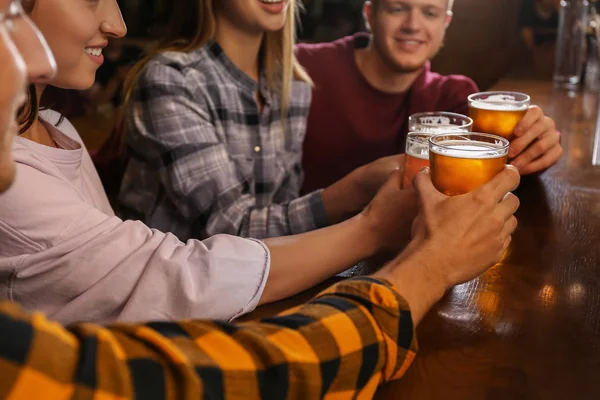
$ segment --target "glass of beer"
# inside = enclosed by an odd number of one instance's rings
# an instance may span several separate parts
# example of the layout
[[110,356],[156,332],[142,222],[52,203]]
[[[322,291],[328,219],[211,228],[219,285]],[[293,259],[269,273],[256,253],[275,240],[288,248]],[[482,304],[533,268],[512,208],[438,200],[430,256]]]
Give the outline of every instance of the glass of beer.
[[409,118],[409,132],[421,132],[434,134],[452,131],[461,131],[468,132],[472,130],[473,124],[473,120],[467,116],[459,114],[447,112],[428,112],[411,115]]
[[419,132],[410,132],[407,137],[406,145],[405,166],[402,188],[404,189],[408,189],[412,188],[412,181],[415,175],[424,167],[429,166],[429,144],[428,139],[433,135]]
[[449,133],[429,137],[429,149],[431,168],[431,176],[434,186],[441,192],[449,196],[465,194],[488,182],[505,168],[510,144],[507,139],[494,135],[478,133]]
[[514,92],[485,92],[474,94],[468,97],[470,111],[470,115],[474,122],[473,126],[473,130],[479,132],[483,132],[504,137],[510,141],[514,138],[514,129],[527,111],[530,105],[530,97],[526,94]]

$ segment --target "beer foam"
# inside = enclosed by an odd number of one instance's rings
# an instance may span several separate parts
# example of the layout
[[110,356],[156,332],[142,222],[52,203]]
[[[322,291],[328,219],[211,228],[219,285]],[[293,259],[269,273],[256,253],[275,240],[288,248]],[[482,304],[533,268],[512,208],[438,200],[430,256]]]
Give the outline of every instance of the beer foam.
[[424,160],[429,160],[429,151],[428,147],[412,147],[407,150],[406,154],[415,158],[421,159]]
[[494,94],[496,95],[491,95],[485,99],[472,100],[471,106],[477,108],[488,110],[497,111],[520,111],[524,110],[528,108],[528,104],[522,104],[522,101],[517,100],[515,97],[507,94]]
[[490,103],[483,101],[471,101],[471,107],[485,110],[494,111],[522,111],[527,109],[528,107],[527,105],[523,105],[507,103]]
[[435,144],[431,150],[433,152],[440,155],[457,158],[478,159],[489,159],[502,157],[506,155],[507,151],[500,145],[495,145],[492,143],[488,143],[475,141],[455,140],[449,140],[441,142]]

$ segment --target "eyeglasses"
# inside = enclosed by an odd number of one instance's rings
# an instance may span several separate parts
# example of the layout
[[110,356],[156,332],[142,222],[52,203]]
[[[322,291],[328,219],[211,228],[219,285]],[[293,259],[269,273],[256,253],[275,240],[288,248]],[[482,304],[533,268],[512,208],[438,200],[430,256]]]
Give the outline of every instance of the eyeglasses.
[[8,31],[12,31],[14,28],[13,20],[20,18],[26,14],[22,6],[21,0],[15,0],[9,4],[6,12],[0,12],[0,24],[5,26]]

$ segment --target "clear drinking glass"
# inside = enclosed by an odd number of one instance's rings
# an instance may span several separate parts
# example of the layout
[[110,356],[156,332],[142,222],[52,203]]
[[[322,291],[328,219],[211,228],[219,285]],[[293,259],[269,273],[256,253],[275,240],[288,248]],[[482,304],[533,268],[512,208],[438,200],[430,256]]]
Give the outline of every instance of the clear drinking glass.
[[585,43],[586,29],[588,25],[589,4],[588,0],[561,0],[560,5],[559,26],[558,33],[553,80],[556,87],[571,89],[577,88],[581,80],[583,64],[583,59],[585,52]]
[[429,144],[428,139],[433,135],[431,134],[418,132],[410,132],[407,137],[406,144],[405,167],[403,181],[403,188],[408,189],[412,188],[412,181],[415,175],[423,168],[429,166]]
[[462,131],[467,132],[472,130],[473,120],[467,116],[455,113],[447,112],[427,112],[411,115],[409,118],[409,132],[423,132],[435,134],[436,133],[443,133],[451,131]]
[[527,111],[530,105],[530,97],[524,93],[501,91],[476,93],[468,97],[469,105],[469,113],[473,121],[473,129],[478,132],[482,132],[497,135],[512,140],[514,136],[514,129]]
[[469,192],[488,182],[505,168],[510,143],[507,139],[494,135],[478,133],[451,133],[433,136],[429,138],[429,151],[432,182],[439,191],[449,196],[461,195]]

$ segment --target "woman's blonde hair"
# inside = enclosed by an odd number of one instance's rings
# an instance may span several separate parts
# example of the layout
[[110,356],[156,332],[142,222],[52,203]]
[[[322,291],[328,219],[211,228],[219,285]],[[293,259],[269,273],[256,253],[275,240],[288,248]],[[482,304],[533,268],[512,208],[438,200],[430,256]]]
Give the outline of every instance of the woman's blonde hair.
[[[125,103],[129,101],[134,85],[150,59],[159,53],[168,51],[191,52],[203,46],[215,37],[217,27],[215,11],[215,2],[221,0],[175,0],[170,3],[171,7],[169,20],[166,31],[155,50],[137,64],[128,75],[125,84]],[[292,82],[294,80],[304,81],[312,85],[312,81],[306,72],[297,61],[294,54],[294,46],[296,38],[295,30],[299,12],[302,6],[301,0],[288,0],[288,5],[285,25],[279,32],[266,32],[263,41],[261,65],[264,69],[270,89],[281,94],[282,111],[285,117],[289,106]]]

